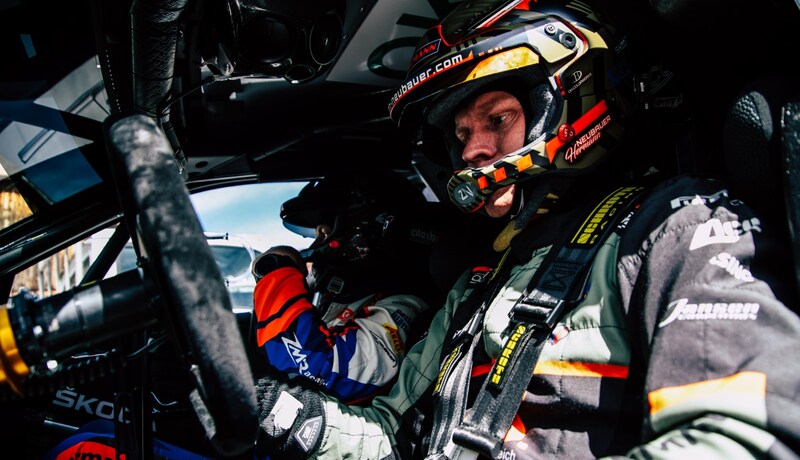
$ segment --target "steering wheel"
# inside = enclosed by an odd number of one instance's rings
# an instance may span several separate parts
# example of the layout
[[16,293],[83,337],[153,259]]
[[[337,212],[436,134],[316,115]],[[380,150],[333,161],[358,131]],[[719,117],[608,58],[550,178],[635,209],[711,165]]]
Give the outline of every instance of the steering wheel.
[[170,145],[163,133],[152,119],[144,115],[113,116],[105,122],[106,140],[117,189],[132,238],[139,243],[145,273],[150,273],[165,310],[161,317],[164,328],[174,339],[196,384],[190,396],[194,408],[211,442],[221,455],[232,456],[244,453],[254,445],[258,428],[257,407],[253,377],[222,275],[209,247],[181,176]]

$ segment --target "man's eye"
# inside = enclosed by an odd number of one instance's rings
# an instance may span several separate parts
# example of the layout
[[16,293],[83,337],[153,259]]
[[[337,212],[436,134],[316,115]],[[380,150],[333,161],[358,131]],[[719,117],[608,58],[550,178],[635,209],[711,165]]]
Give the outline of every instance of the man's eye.
[[469,139],[469,132],[464,130],[456,132],[456,137],[461,143],[466,144]]
[[508,114],[501,114],[499,115],[495,115],[490,117],[490,122],[491,126],[496,127],[498,127],[502,125],[506,122],[509,117]]

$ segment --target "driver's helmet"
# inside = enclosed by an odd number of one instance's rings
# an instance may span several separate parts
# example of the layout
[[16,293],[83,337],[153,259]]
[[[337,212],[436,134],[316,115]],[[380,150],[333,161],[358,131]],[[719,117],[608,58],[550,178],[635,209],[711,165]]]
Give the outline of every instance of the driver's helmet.
[[[427,270],[427,266],[422,257],[425,242],[414,238],[420,232],[412,230],[414,226],[425,224],[418,221],[422,215],[421,211],[427,202],[421,189],[401,174],[387,170],[363,172],[339,172],[311,181],[293,198],[283,203],[280,213],[285,228],[303,236],[316,238],[308,248],[299,252],[305,261],[312,263],[311,290],[319,292],[359,295],[366,291],[385,287],[387,282],[399,282],[395,275],[411,264],[417,264],[416,271]],[[315,230],[323,224],[327,229],[326,233],[320,234]]]
[[[546,174],[581,174],[595,167],[622,139],[625,125],[637,104],[632,68],[622,56],[629,44],[584,3],[541,0],[536,2],[510,2],[510,9],[498,11],[480,11],[481,6],[498,2],[476,2],[468,8],[457,8],[438,25],[425,33],[413,55],[407,77],[394,94],[389,105],[390,117],[404,130],[408,130],[425,154],[435,158],[435,149],[448,151],[455,172],[448,184],[449,197],[463,211],[471,212],[482,208],[486,198],[499,188]],[[526,146],[491,164],[480,168],[467,168],[461,158],[462,145],[455,136],[453,121],[455,111],[476,96],[480,90],[504,90],[516,96],[525,109],[527,128]]]

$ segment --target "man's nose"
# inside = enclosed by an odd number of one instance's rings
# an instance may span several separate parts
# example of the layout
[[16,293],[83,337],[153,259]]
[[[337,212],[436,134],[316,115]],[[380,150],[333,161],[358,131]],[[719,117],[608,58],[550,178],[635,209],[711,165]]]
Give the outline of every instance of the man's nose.
[[320,224],[316,226],[315,233],[315,237],[318,238],[324,238],[331,233],[331,229],[332,230],[330,226],[326,224]]
[[496,139],[494,135],[485,131],[473,131],[465,145],[462,151],[462,158],[470,167],[480,167],[492,162],[497,154]]
[[331,234],[332,230],[331,226],[325,224],[321,224],[316,226],[315,231],[315,239],[311,246],[316,246],[320,244]]

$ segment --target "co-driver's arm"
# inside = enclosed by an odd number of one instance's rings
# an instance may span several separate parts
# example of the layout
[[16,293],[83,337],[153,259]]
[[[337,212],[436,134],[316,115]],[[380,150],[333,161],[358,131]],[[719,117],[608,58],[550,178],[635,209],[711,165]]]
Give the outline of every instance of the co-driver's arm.
[[427,308],[426,304],[416,296],[396,295],[375,301],[370,296],[350,305],[355,316],[334,327],[323,321],[320,311],[311,304],[302,268],[297,267],[298,258],[292,259],[280,258],[265,272],[257,284],[254,294],[255,311],[258,322],[257,331],[257,345],[265,350],[265,355],[272,366],[288,374],[300,374],[325,386],[329,393],[344,401],[353,402],[374,395],[393,379],[404,354],[410,325],[418,313]]

